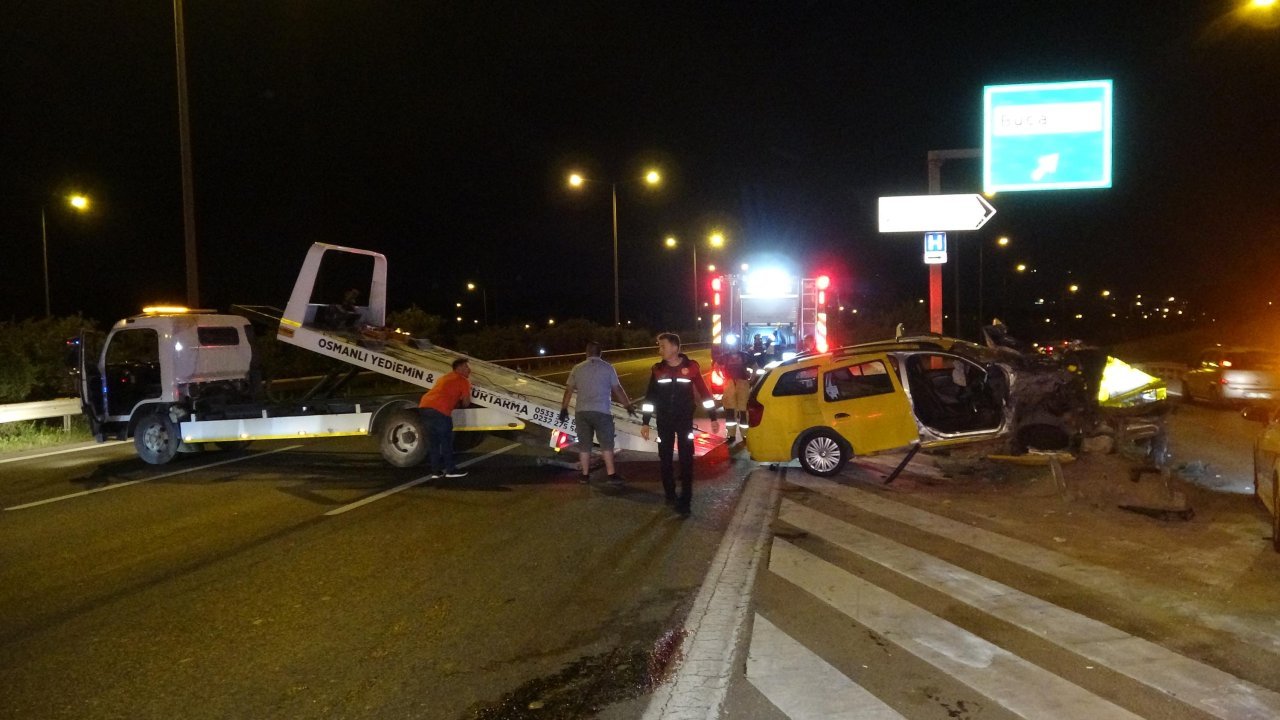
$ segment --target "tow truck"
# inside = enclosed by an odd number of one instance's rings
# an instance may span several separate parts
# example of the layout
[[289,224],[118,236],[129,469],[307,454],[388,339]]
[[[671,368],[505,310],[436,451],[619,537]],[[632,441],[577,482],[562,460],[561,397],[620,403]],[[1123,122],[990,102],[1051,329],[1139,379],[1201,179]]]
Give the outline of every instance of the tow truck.
[[[396,467],[419,465],[429,454],[428,438],[413,398],[350,399],[336,396],[360,371],[371,371],[424,388],[432,388],[458,358],[467,358],[472,368],[472,407],[453,411],[457,450],[476,446],[485,432],[523,430],[528,424],[550,430],[550,445],[560,449],[577,440],[573,416],[562,422],[557,418],[564,386],[493,363],[483,361],[385,327],[387,259],[378,252],[316,242],[308,251],[285,310],[242,305],[245,315],[157,306],[116,323],[104,338],[86,332],[73,340],[81,406],[97,441],[132,438],[139,457],[149,464],[165,464],[181,453],[212,447],[237,450],[252,441],[368,435],[377,438],[383,458]],[[290,403],[269,402],[252,344],[254,331],[247,315],[255,314],[277,322],[276,340],[340,361],[350,366],[325,377],[301,399]],[[370,270],[365,305],[340,306],[313,301],[327,259],[361,257]],[[656,455],[656,441],[641,437],[641,424],[615,402],[616,449]],[[724,442],[722,438],[699,431],[694,451],[700,456]]]

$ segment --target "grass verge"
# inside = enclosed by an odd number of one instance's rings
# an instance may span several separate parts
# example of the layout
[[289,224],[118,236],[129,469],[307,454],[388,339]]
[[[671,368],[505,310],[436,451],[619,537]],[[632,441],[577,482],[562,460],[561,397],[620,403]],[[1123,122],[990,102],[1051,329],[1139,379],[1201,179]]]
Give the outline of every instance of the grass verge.
[[92,440],[86,420],[82,417],[73,417],[69,429],[64,431],[62,418],[53,419],[25,421],[0,424],[0,453],[10,453],[87,441]]

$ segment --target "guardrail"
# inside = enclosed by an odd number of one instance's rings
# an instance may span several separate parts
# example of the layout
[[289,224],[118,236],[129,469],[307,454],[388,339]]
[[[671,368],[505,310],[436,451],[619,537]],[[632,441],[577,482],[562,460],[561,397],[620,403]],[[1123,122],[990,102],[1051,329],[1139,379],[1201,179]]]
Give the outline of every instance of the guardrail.
[[80,402],[78,398],[60,398],[60,399],[0,405],[0,424],[27,420],[42,419],[62,416],[64,430],[70,430],[71,418],[81,413]]
[[1189,369],[1187,365],[1182,363],[1168,362],[1135,362],[1130,365],[1149,374],[1160,378],[1166,381],[1180,379],[1183,374]]

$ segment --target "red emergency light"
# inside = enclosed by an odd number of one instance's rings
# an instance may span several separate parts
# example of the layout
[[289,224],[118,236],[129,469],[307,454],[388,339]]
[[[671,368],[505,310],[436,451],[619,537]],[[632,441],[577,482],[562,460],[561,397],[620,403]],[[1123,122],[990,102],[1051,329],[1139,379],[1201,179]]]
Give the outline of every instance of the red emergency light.
[[712,278],[711,283],[711,290],[719,292],[722,288],[722,278],[718,276]]
[[816,287],[820,290],[825,290],[829,288],[830,284],[830,277],[826,275],[822,275],[816,278]]

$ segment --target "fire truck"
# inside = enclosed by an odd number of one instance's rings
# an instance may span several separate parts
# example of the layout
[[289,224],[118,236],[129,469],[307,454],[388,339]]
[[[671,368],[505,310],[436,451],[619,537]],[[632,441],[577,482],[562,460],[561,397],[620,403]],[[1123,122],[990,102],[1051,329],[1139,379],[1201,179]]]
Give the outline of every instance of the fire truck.
[[760,269],[747,274],[726,274],[712,277],[710,290],[713,351],[728,346],[738,346],[751,353],[755,337],[759,335],[769,359],[782,359],[786,356],[803,352],[826,352],[830,345],[828,329],[827,299],[831,289],[830,276],[795,277],[779,269]]
[[[81,405],[97,441],[132,438],[139,457],[149,464],[165,464],[180,454],[207,448],[238,449],[256,440],[289,440],[360,435],[377,438],[383,458],[400,468],[420,464],[429,452],[427,436],[414,397],[350,399],[337,394],[357,373],[370,371],[426,389],[450,371],[452,361],[464,357],[472,364],[470,407],[453,411],[456,450],[474,448],[485,432],[525,430],[527,424],[551,431],[550,445],[558,450],[576,441],[575,419],[559,420],[559,408],[564,386],[385,328],[387,261],[381,253],[317,242],[309,249],[285,310],[239,305],[245,315],[190,310],[178,307],[153,307],[116,323],[105,337],[87,332],[72,340]],[[248,315],[258,315],[275,327],[277,340],[339,361],[341,365],[298,400],[274,403],[266,394]],[[314,301],[329,260],[361,257],[369,272],[361,279],[369,304],[345,306]],[[643,439],[641,423],[614,402],[617,448],[654,458],[657,439]],[[699,457],[724,442],[720,436],[697,432],[694,451]]]

